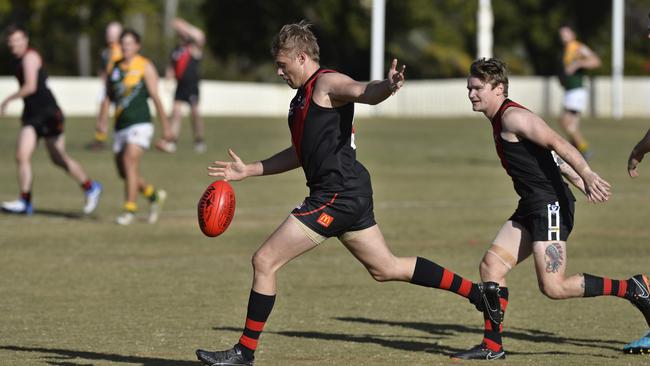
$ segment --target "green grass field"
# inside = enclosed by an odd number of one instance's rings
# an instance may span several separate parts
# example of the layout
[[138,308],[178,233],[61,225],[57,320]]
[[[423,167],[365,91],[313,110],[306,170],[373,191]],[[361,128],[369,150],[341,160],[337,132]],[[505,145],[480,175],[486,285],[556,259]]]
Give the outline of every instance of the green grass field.
[[[251,279],[250,256],[307,192],[301,171],[234,183],[238,205],[233,223],[227,232],[218,238],[203,237],[196,223],[196,202],[211,180],[205,170],[211,160],[225,159],[230,146],[246,161],[265,158],[289,145],[289,133],[284,119],[208,118],[208,154],[196,155],[191,148],[189,127],[186,123],[177,154],[168,155],[154,151],[144,154],[143,175],[170,194],[160,223],[148,226],[142,217],[130,227],[118,227],[113,220],[121,211],[123,187],[116,174],[111,152],[86,152],[82,147],[92,134],[93,119],[68,119],[66,130],[68,151],[106,188],[99,209],[92,217],[80,217],[83,196],[75,182],[50,164],[42,145],[35,154],[33,200],[37,212],[31,217],[0,215],[0,365],[46,365],[69,366],[104,365],[196,365],[195,348],[227,349],[238,340],[244,320]],[[377,284],[335,239],[292,262],[279,273],[279,295],[256,354],[256,365],[449,365],[448,354],[476,345],[482,338],[482,317],[467,301],[451,293],[399,283]],[[513,186],[497,160],[487,119],[357,120],[358,157],[372,173],[376,217],[395,254],[424,256],[476,281],[478,264],[495,233],[517,205]],[[647,330],[641,314],[628,303],[618,298],[577,299],[557,302],[540,295],[530,259],[510,273],[510,302],[506,318],[504,339],[509,358],[502,364],[523,365],[646,365],[649,356],[624,356],[618,349]],[[650,258],[650,161],[641,165],[641,177],[633,181],[626,174],[627,154],[650,125],[648,120],[588,120],[584,129],[595,150],[591,166],[613,185],[613,198],[604,205],[590,205],[579,195],[574,232],[568,244],[569,273],[584,272],[620,278],[647,271]],[[19,124],[16,118],[0,118],[0,200],[15,199],[17,192],[13,151]]]

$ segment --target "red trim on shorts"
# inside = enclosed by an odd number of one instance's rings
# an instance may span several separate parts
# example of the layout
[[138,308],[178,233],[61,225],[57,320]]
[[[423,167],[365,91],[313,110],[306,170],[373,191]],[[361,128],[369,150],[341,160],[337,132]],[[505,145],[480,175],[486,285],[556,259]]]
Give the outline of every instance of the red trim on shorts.
[[603,278],[603,295],[609,295],[611,294],[612,286],[612,280],[608,278]]
[[470,293],[472,286],[472,282],[468,280],[464,279],[463,279],[461,283],[461,285],[458,290],[458,294],[462,295],[460,296],[468,297]]
[[297,216],[304,216],[309,215],[322,210],[326,207],[334,203],[338,195],[338,193],[336,193],[329,202],[316,209],[307,212],[301,213],[295,213],[292,215]]
[[255,351],[258,343],[258,340],[253,339],[244,335],[243,334],[240,338],[239,343],[248,348],[254,351]]
[[617,296],[620,297],[625,297],[627,290],[627,281],[623,280],[621,281],[619,281],[619,286]]
[[444,269],[443,274],[440,285],[441,290],[442,289],[449,290],[453,281],[454,274],[446,269]]
[[263,330],[265,323],[266,322],[261,322],[252,320],[248,318],[246,320],[245,327],[253,331],[260,332]]

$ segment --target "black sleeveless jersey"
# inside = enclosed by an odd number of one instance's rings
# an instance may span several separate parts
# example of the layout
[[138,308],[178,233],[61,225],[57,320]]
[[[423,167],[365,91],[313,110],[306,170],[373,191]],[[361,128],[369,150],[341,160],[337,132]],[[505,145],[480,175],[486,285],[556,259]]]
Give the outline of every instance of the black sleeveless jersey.
[[321,68],[312,75],[304,85],[299,88],[290,105],[288,120],[293,144],[305,174],[311,195],[319,193],[337,193],[368,197],[372,196],[372,191],[369,172],[356,159],[353,122],[354,110],[354,103],[349,103],[337,108],[327,108],[317,105],[312,99],[312,93],[320,74],[336,71]]
[[183,85],[196,85],[199,81],[199,69],[200,59],[195,58],[191,53],[189,47],[181,46],[175,49],[171,54],[171,62],[174,69],[176,79],[179,86]]
[[[43,110],[48,110],[53,107],[57,107],[56,101],[52,93],[46,83],[48,75],[47,75],[43,63],[37,72],[37,85],[36,90],[34,93],[23,98],[24,102],[24,108],[23,115],[30,115]],[[24,85],[25,81],[24,72],[22,62],[22,57],[16,60],[15,75],[21,87]],[[36,52],[40,59],[40,54],[35,50],[30,48],[27,52]]]
[[568,207],[568,201],[575,201],[574,197],[564,180],[550,150],[538,145],[531,141],[520,137],[520,142],[510,142],[501,138],[502,124],[502,117],[505,111],[510,107],[527,109],[507,98],[491,121],[496,149],[503,167],[512,178],[515,190],[520,197],[519,205],[522,212],[536,209],[541,204],[558,201],[562,207]]

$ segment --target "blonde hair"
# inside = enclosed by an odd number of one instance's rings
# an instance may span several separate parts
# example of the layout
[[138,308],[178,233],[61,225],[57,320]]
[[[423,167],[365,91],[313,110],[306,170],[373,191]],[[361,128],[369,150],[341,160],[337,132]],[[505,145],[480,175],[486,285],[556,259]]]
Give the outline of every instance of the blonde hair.
[[284,25],[276,36],[274,37],[271,48],[271,53],[273,57],[277,56],[280,53],[284,53],[293,56],[300,52],[303,52],[315,62],[320,62],[319,49],[316,37],[311,30],[311,25],[304,20],[303,20],[298,23]]
[[470,75],[479,79],[484,83],[489,83],[494,88],[500,84],[503,84],[504,91],[504,95],[508,97],[508,76],[507,65],[501,60],[494,58],[486,59],[484,57],[473,62],[470,67]]

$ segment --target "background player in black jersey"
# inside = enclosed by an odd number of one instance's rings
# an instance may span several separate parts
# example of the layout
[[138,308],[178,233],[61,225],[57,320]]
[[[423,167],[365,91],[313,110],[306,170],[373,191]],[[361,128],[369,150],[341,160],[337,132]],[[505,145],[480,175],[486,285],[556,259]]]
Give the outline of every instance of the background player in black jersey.
[[173,136],[173,141],[158,140],[155,147],[167,152],[174,152],[176,148],[176,142],[180,133],[182,121],[182,107],[184,102],[189,105],[193,134],[195,152],[202,153],[206,151],[206,145],[204,141],[204,124],[199,109],[199,70],[200,62],[203,56],[203,49],[205,42],[205,36],[202,30],[182,19],[177,18],[172,21],[172,26],[181,40],[181,45],[173,50],[171,56],[171,62],[166,71],[167,78],[175,77],[177,84],[170,121],[170,125]]
[[0,105],[0,115],[3,115],[7,106],[11,101],[22,98],[24,102],[24,107],[21,119],[22,127],[19,133],[16,148],[16,157],[20,195],[18,200],[1,203],[3,211],[30,215],[33,211],[31,199],[31,193],[33,178],[31,159],[40,137],[44,138],[49,155],[53,163],[64,170],[73,178],[78,181],[85,193],[85,205],[82,212],[88,214],[94,211],[98,204],[103,187],[97,182],[90,179],[80,164],[69,156],[65,150],[65,140],[63,132],[64,117],[52,93],[46,84],[47,76],[43,62],[38,52],[29,46],[29,38],[26,30],[18,26],[9,26],[6,31],[8,48],[16,58],[16,74],[20,87],[18,91],[6,97]]
[[252,365],[259,337],[275,301],[277,271],[292,259],[312,249],[329,237],[337,237],[343,244],[367,269],[376,281],[406,281],[423,286],[449,290],[469,299],[476,305],[482,301],[479,286],[428,260],[418,257],[397,257],[390,251],[380,230],[374,219],[371,183],[369,173],[356,159],[353,125],[354,103],[378,104],[397,92],[404,83],[404,66],[397,70],[397,60],[393,60],[386,79],[381,81],[358,82],[343,74],[320,67],[318,44],[307,23],[284,25],[274,41],[272,51],[277,67],[277,73],[289,86],[298,90],[290,106],[289,123],[293,142],[291,146],[265,160],[246,164],[230,149],[231,161],[216,161],[209,168],[209,175],[235,181],[254,176],[277,174],[302,167],[311,193],[259,248],[252,258],[254,276],[243,333],[237,344],[229,350],[217,352],[197,350],[197,358],[209,365]]
[[[533,255],[540,291],[551,299],[561,299],[609,295],[621,297],[631,301],[645,316],[646,321],[650,324],[650,300],[648,296],[648,278],[644,275],[637,275],[627,280],[617,280],[585,274],[565,275],[567,261],[566,242],[573,226],[573,208],[575,199],[561,177],[561,172],[594,203],[606,202],[610,196],[610,185],[591,169],[579,151],[555,132],[539,117],[520,105],[508,99],[508,79],[506,65],[497,59],[479,59],[472,64],[467,82],[468,96],[474,111],[483,113],[492,123],[495,145],[503,167],[511,177],[516,191],[521,198],[516,211],[502,226],[480,264],[480,275],[485,287],[484,293],[491,304],[501,304],[484,311],[485,325],[484,337],[481,344],[469,350],[452,356],[461,359],[497,359],[505,357],[501,340],[502,321],[508,299],[505,277],[513,267]],[[554,159],[555,152],[559,158]]]

